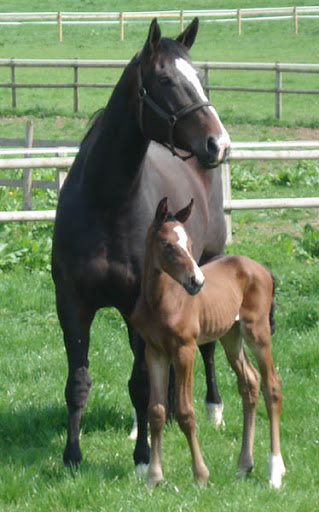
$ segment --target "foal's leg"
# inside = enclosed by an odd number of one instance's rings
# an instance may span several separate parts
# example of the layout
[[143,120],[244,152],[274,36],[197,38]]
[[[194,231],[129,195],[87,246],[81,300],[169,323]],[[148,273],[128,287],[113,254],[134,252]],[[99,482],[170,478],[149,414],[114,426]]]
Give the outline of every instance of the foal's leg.
[[65,396],[68,408],[68,416],[67,441],[63,457],[65,464],[70,464],[76,466],[81,461],[82,456],[79,443],[80,420],[87,400],[91,384],[91,380],[88,373],[88,369],[89,363],[88,359],[89,337],[90,326],[94,316],[94,312],[80,306],[71,299],[64,290],[60,290],[58,286],[56,290],[57,310],[60,322],[64,335],[64,339],[68,360],[68,376],[65,391]]
[[261,386],[265,401],[270,424],[271,451],[269,459],[269,483],[271,487],[280,488],[282,481],[282,477],[285,473],[285,468],[280,450],[280,417],[282,406],[282,397],[279,378],[274,366],[271,351],[271,340],[268,317],[264,323],[267,324],[264,328],[253,329],[246,340],[255,356],[258,364],[261,376]]
[[238,391],[242,397],[243,411],[243,431],[241,451],[238,462],[237,475],[239,477],[244,476],[252,470],[253,466],[253,449],[255,426],[256,407],[258,399],[258,378],[256,370],[249,360],[243,348],[239,327],[237,322],[228,333],[224,336],[220,340],[224,348],[228,360],[236,374],[238,383]]
[[147,425],[148,421],[147,414],[147,409],[149,401],[149,380],[145,357],[145,343],[134,328],[127,322],[130,343],[134,356],[134,362],[131,376],[129,382],[129,390],[132,403],[135,410],[137,423],[136,430],[137,434],[135,447],[133,456],[137,472],[144,473],[149,462],[150,452],[147,437]]
[[187,439],[190,448],[192,459],[192,467],[194,476],[199,484],[205,484],[209,477],[209,472],[203,460],[200,450],[196,435],[196,425],[195,414],[192,401],[193,373],[194,360],[196,349],[196,343],[192,340],[191,344],[186,344],[178,348],[173,360],[176,376],[177,407],[176,415],[180,427]]
[[205,369],[207,392],[206,394],[205,405],[209,421],[217,428],[226,426],[223,419],[223,410],[224,406],[218,391],[215,372],[214,357],[216,343],[215,341],[210,343],[204,344],[199,347],[203,360]]
[[151,347],[147,346],[145,350],[146,359],[149,372],[150,384],[150,397],[148,410],[151,436],[151,448],[147,482],[149,487],[153,488],[163,480],[161,457],[162,432],[165,424],[167,391],[168,387],[169,371],[169,361],[167,357],[159,353],[154,351]]

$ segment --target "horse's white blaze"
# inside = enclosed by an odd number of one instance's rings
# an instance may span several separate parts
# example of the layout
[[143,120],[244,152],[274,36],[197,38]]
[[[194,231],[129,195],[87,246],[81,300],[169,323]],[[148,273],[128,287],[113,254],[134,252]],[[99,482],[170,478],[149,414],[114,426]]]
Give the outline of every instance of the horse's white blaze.
[[[198,77],[197,72],[192,66],[192,65],[182,58],[177,58],[175,61],[176,67],[187,79],[190,83],[191,82],[198,94],[201,100],[208,101],[200,81]],[[228,133],[224,127],[220,119],[218,114],[213,106],[208,106],[220,127],[222,134],[218,141],[222,152],[226,148],[230,146],[230,138]]]
[[188,238],[186,233],[182,226],[177,226],[172,229],[177,233],[178,239],[177,244],[183,249],[192,261],[193,265],[194,273],[196,281],[199,285],[203,284],[205,280],[204,276],[202,272],[188,250],[187,246],[187,242]]
[[269,459],[269,485],[274,488],[281,488],[282,478],[286,471],[283,460],[281,454],[275,455],[271,452]]

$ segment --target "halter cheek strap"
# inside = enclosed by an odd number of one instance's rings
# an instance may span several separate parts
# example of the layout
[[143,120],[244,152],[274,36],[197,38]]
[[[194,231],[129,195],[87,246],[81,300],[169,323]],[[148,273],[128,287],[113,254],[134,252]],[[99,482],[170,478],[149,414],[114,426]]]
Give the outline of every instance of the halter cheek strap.
[[154,101],[149,95],[143,85],[140,62],[137,66],[138,94],[139,100],[139,124],[141,131],[144,135],[143,119],[144,103],[161,119],[167,122],[168,128],[168,143],[163,143],[163,145],[169,149],[174,156],[177,156],[184,161],[185,161],[194,156],[192,152],[188,156],[183,156],[177,153],[175,149],[173,132],[176,124],[179,120],[191,112],[203,107],[211,105],[209,101],[199,101],[184,107],[173,114],[167,112]]

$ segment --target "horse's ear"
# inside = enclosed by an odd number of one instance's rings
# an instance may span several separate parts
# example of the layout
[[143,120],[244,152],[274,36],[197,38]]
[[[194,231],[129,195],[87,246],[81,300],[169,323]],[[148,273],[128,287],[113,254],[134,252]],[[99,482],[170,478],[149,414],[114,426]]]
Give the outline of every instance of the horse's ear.
[[177,38],[177,40],[189,49],[191,48],[195,40],[197,33],[199,24],[199,20],[196,16],[193,20],[187,27]]
[[156,211],[155,218],[156,223],[161,224],[167,219],[168,211],[168,207],[167,202],[168,198],[166,197],[164,197],[159,203]]
[[161,31],[156,18],[154,18],[151,23],[149,30],[148,38],[147,39],[144,48],[146,50],[151,54],[155,51],[156,51],[158,45],[161,38]]
[[192,198],[188,206],[187,206],[179,211],[175,214],[175,219],[180,222],[184,224],[188,219],[192,211],[193,206],[194,202],[194,199]]

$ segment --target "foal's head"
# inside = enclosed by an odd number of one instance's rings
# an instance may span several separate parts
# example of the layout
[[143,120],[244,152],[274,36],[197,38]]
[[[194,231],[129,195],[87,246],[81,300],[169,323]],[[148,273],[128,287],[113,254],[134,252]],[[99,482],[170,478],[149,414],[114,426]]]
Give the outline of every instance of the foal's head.
[[200,291],[204,283],[205,277],[195,261],[192,254],[192,242],[185,229],[184,224],[190,216],[193,205],[193,198],[188,206],[180,210],[173,216],[168,210],[167,198],[163,198],[158,205],[154,220],[148,232],[148,246],[152,251],[153,261],[157,269],[168,274],[175,280],[183,286],[190,295],[195,295]]
[[180,153],[174,148],[180,148],[196,156],[204,167],[216,167],[225,159],[230,143],[229,135],[222,124],[216,111],[210,103],[204,92],[201,82],[200,71],[194,67],[189,57],[188,52],[195,40],[198,28],[198,21],[196,17],[175,40],[161,37],[161,31],[155,18],[151,24],[147,40],[136,60],[139,90],[138,116],[141,130],[146,137],[155,140],[168,146],[175,155]]

